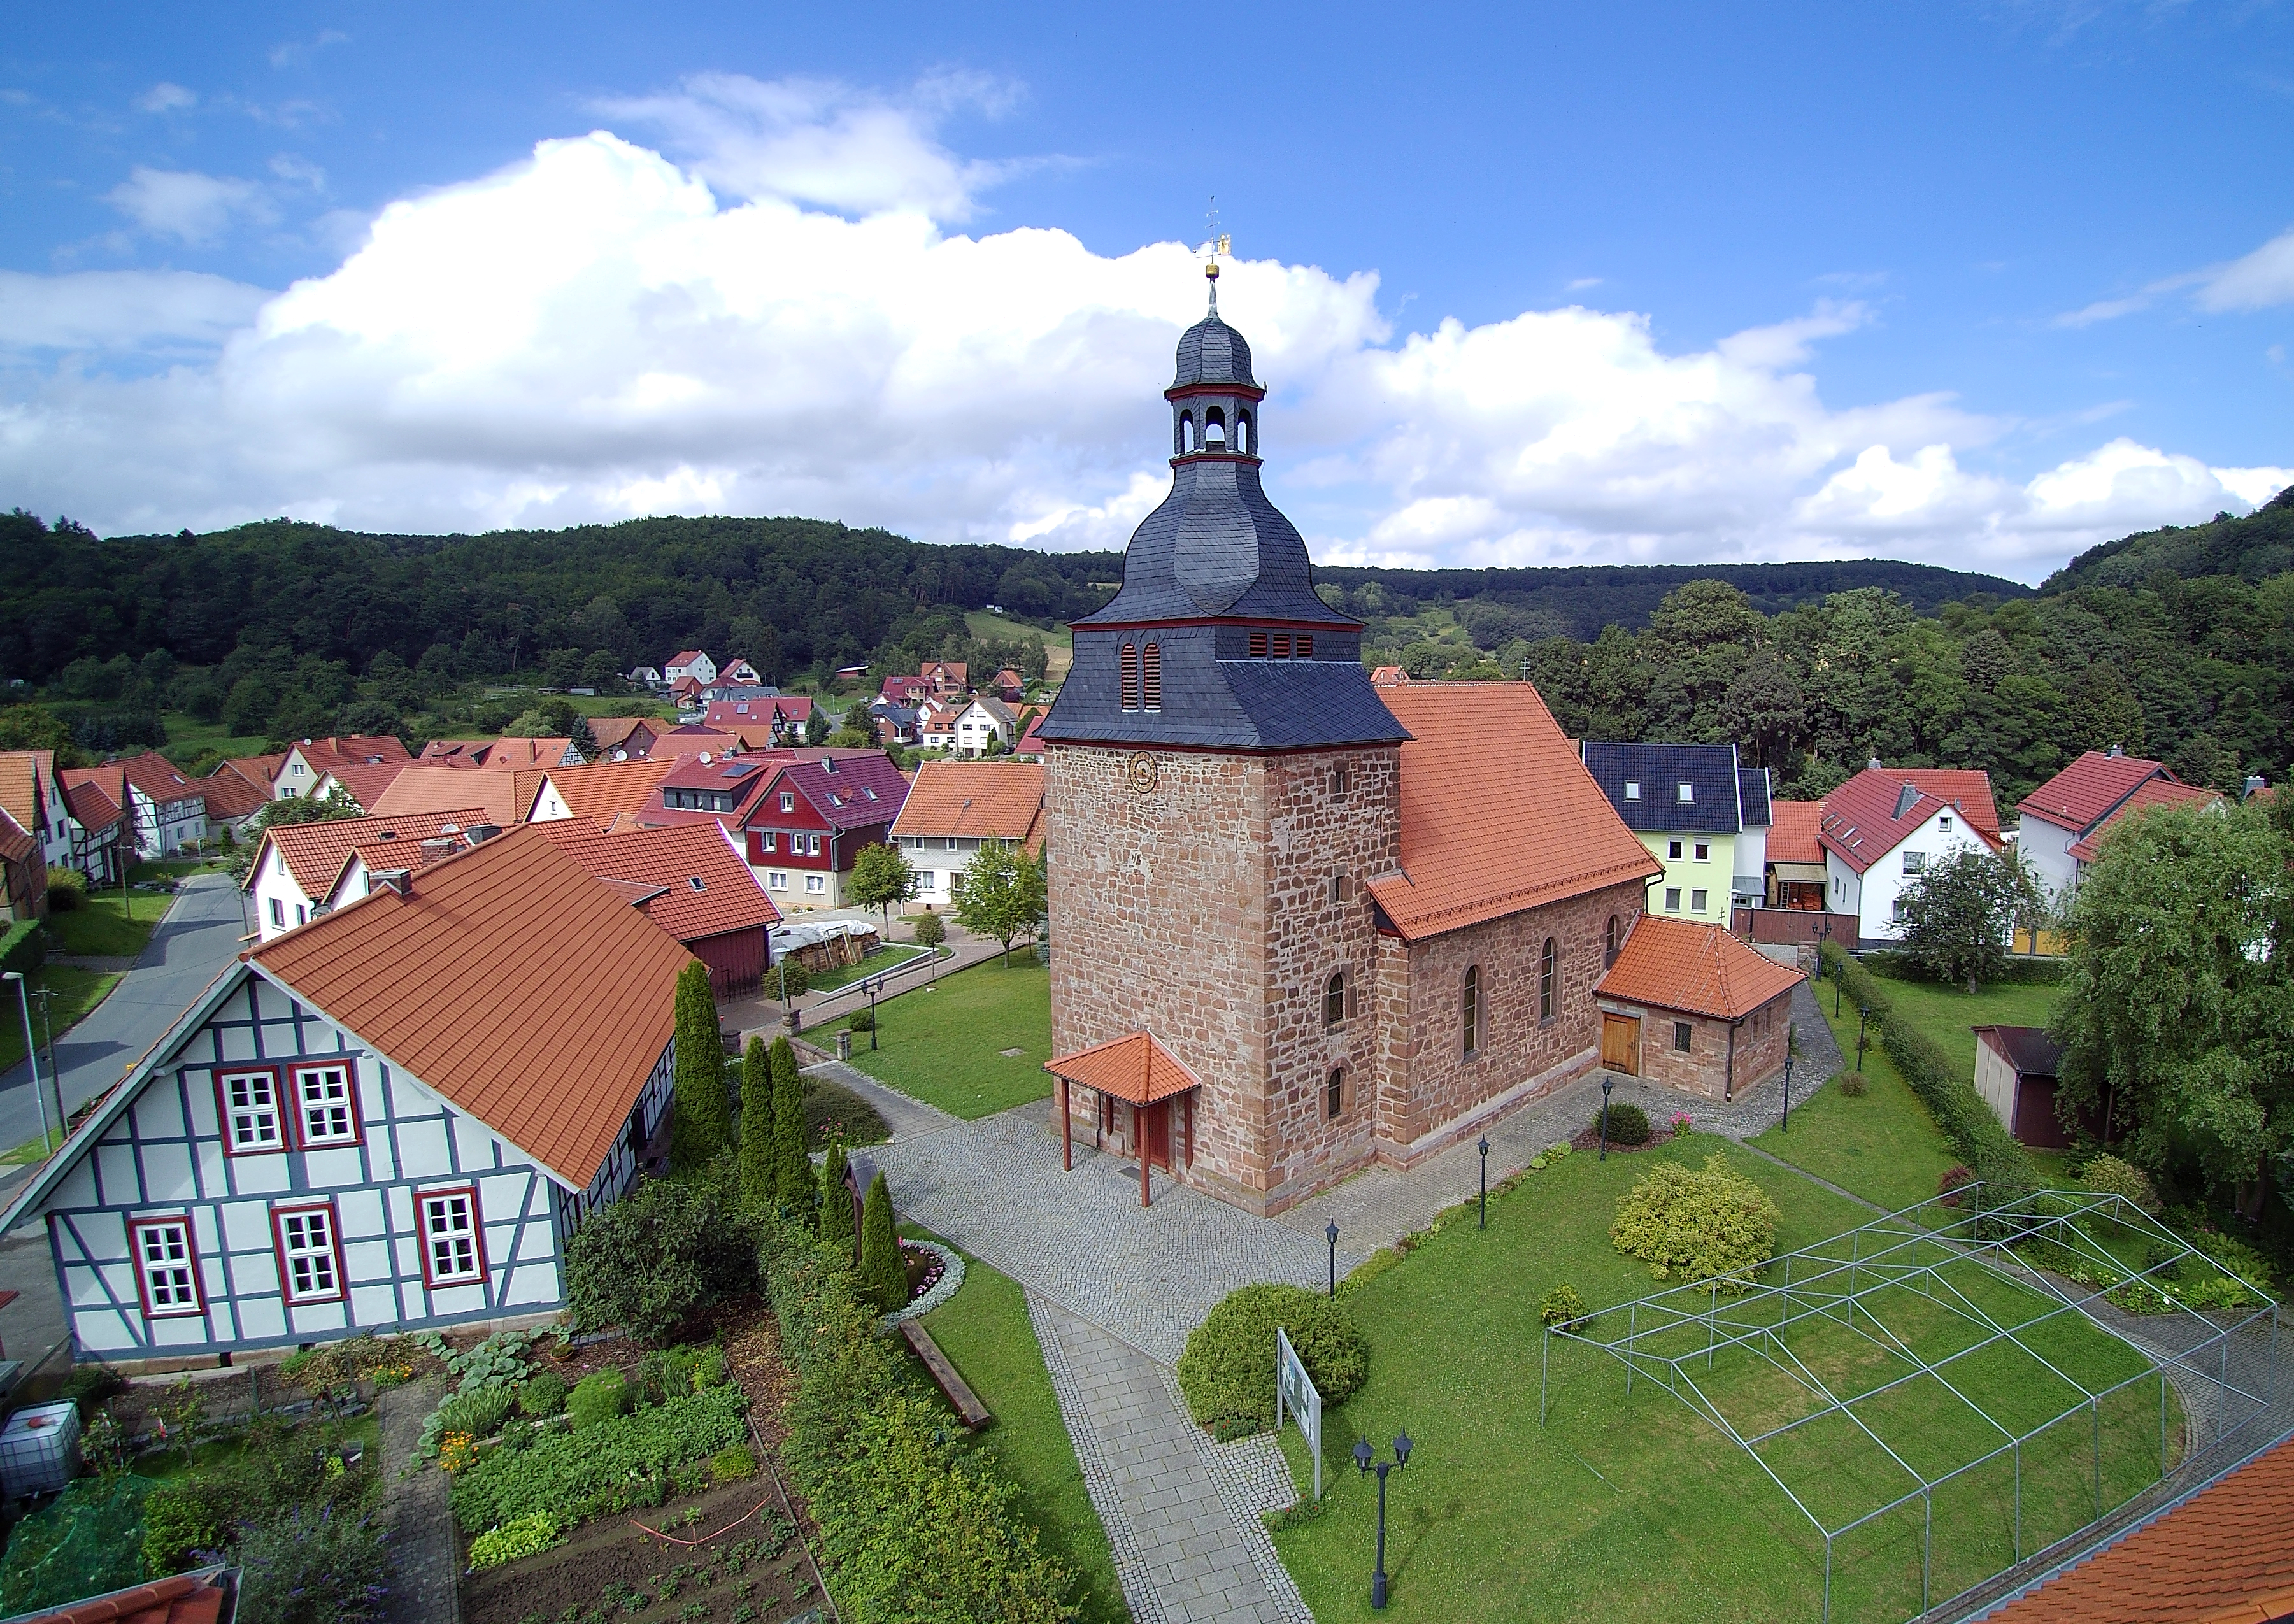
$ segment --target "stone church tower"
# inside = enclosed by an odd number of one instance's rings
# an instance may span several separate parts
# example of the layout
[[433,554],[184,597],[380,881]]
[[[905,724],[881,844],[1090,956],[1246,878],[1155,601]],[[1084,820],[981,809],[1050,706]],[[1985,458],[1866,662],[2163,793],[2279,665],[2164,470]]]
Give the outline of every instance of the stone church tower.
[[1262,385],[1254,380],[1249,345],[1218,317],[1214,280],[1209,313],[1181,337],[1172,387],[1173,489],[1129,540],[1120,591],[1104,609],[1075,623],[1073,667],[1045,725],[1053,1052],[1077,1062],[1062,1069],[1071,1130],[1259,1214],[1284,1207],[1374,1155],[1378,939],[1364,881],[1400,869],[1399,747],[1410,736],[1374,691],[1360,662],[1361,623],[1331,610],[1314,595],[1305,542],[1260,488]]

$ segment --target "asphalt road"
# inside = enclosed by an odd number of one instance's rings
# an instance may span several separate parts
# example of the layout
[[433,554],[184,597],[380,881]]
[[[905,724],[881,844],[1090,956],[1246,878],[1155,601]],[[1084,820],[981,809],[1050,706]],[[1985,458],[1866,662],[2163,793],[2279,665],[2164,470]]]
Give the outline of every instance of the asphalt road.
[[[210,873],[190,877],[142,955],[108,997],[78,1025],[55,1037],[56,1060],[66,1112],[110,1087],[146,1052],[170,1024],[237,954],[246,926],[238,886],[226,875]],[[42,1129],[26,1066],[20,1065],[0,1077],[0,1150],[35,1141]],[[41,1079],[52,1114],[55,1099],[44,1041],[39,1053]],[[19,1024],[23,1019],[13,997],[4,997],[0,1018]],[[32,1011],[36,1036],[40,1036],[37,1005]]]

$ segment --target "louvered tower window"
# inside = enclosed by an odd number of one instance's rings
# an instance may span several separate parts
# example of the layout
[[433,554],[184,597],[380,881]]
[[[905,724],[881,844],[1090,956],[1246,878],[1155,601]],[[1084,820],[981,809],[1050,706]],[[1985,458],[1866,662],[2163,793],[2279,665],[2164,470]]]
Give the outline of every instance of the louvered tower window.
[[1149,642],[1143,647],[1141,678],[1142,705],[1146,711],[1159,712],[1161,706],[1161,683],[1159,643]]
[[1119,659],[1120,708],[1127,712],[1140,709],[1140,670],[1139,652],[1135,646],[1127,643],[1121,646]]

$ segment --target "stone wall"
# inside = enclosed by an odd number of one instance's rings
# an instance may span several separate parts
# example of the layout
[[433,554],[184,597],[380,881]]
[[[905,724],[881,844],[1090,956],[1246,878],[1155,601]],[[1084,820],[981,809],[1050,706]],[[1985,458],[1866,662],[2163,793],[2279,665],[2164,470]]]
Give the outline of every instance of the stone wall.
[[[1717,1102],[1729,1097],[1731,1071],[1729,1058],[1730,1027],[1725,1020],[1611,999],[1603,1001],[1607,1007],[1641,1019],[1639,1073],[1644,1078]],[[1790,994],[1786,992],[1749,1015],[1735,1030],[1734,1092],[1740,1094],[1781,1070],[1788,1045]],[[1684,1052],[1674,1047],[1676,1022],[1690,1027],[1691,1047]]]

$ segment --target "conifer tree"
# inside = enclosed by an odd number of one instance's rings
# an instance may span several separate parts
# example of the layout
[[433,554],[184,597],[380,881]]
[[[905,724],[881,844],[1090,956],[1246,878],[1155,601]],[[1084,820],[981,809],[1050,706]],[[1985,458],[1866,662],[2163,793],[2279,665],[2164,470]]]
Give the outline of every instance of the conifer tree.
[[775,1197],[781,1207],[802,1223],[811,1222],[818,1197],[813,1170],[804,1142],[801,1078],[790,1042],[786,1037],[777,1038],[771,1051],[772,1149]]
[[859,1286],[864,1295],[874,1301],[883,1312],[891,1312],[906,1305],[908,1296],[906,1273],[898,1246],[893,1209],[885,1176],[880,1172],[871,1183],[863,1206]]
[[696,960],[683,967],[676,987],[671,1156],[672,1167],[683,1172],[704,1165],[725,1146],[729,1136],[729,1107],[717,1012],[707,967]]
[[744,1056],[740,1092],[742,1105],[739,1150],[739,1187],[742,1206],[753,1213],[770,1209],[777,1194],[777,1165],[774,1158],[776,1109],[773,1068],[762,1036],[752,1035]]
[[823,1171],[820,1231],[823,1249],[842,1267],[854,1265],[855,1240],[854,1214],[846,1182],[849,1163],[842,1141],[832,1143]]

